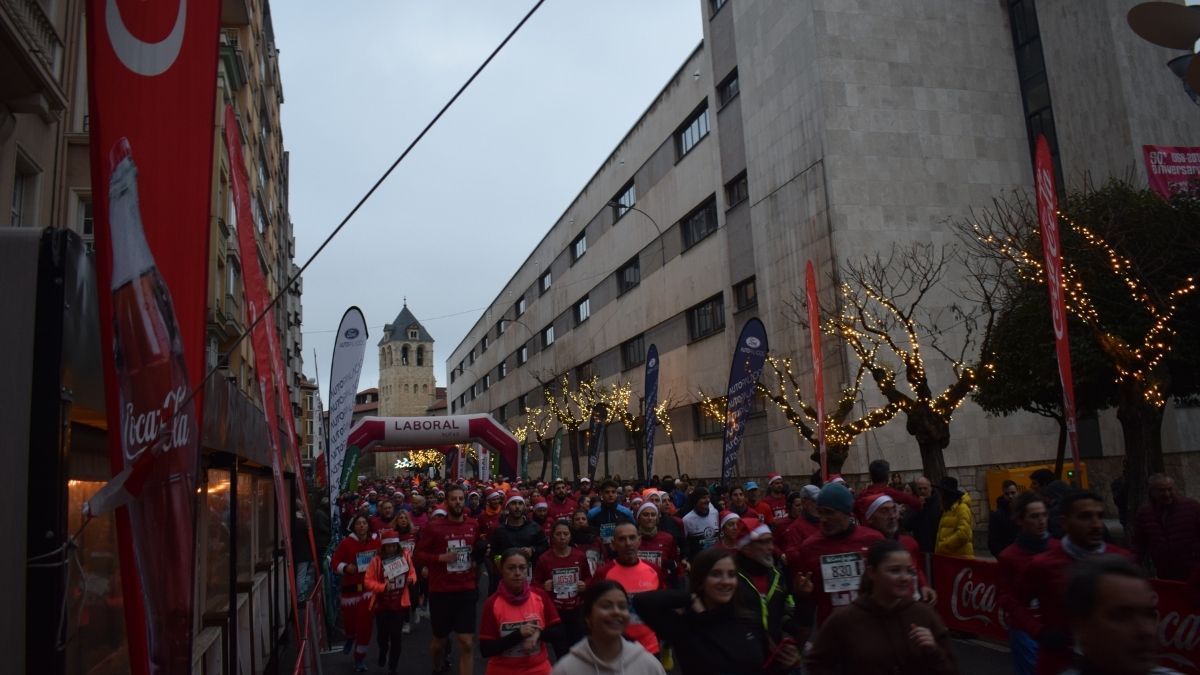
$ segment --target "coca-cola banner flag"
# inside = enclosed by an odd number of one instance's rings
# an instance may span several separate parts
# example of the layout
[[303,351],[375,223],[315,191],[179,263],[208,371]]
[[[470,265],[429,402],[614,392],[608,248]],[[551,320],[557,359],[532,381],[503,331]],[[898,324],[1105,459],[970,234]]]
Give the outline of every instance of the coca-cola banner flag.
[[[1009,638],[1007,624],[998,600],[998,565],[992,561],[933,555],[933,582],[939,598],[936,607],[947,628],[1007,642]],[[1161,653],[1160,664],[1183,673],[1200,675],[1200,609],[1191,603],[1193,595],[1185,583],[1154,579],[1150,581],[1158,597],[1158,633]]]
[[[260,264],[244,265],[243,282],[248,322],[252,325],[251,338],[255,360],[255,372],[267,425],[278,518],[288,562],[293,618],[299,635],[300,616],[290,531],[292,509],[289,500],[289,490],[284,475],[282,450],[280,446],[277,404],[283,403],[290,413],[286,388],[279,390],[277,372],[282,368],[275,363],[278,345],[270,303],[266,282]],[[231,168],[233,209],[229,219],[230,227],[236,232],[241,260],[255,260],[259,253],[253,225],[248,182],[241,145],[241,131],[233,108],[227,104],[224,117],[225,142]]]
[[810,326],[810,347],[814,376],[814,399],[818,420],[817,429],[821,475],[823,481],[828,479],[828,471],[825,418],[823,356],[821,348],[820,330],[819,302],[815,275],[812,262],[808,260],[806,268],[806,296],[808,308],[808,319]]
[[1066,312],[1063,295],[1062,266],[1057,210],[1057,195],[1054,179],[1054,169],[1047,140],[1042,134],[1037,138],[1035,161],[1035,177],[1036,203],[1042,238],[1046,281],[1049,295],[1058,364],[1063,397],[1063,414],[1075,475],[1079,475],[1080,461]]
[[330,552],[340,538],[342,530],[339,523],[338,499],[345,484],[343,467],[347,451],[347,442],[352,420],[354,403],[368,336],[364,317],[358,307],[350,307],[344,314],[336,334],[332,358],[329,397],[329,433],[327,447],[327,467],[329,474],[331,521],[333,525]]
[[659,363],[659,357],[656,345],[650,344],[646,357],[644,395],[645,400],[643,413],[644,417],[644,443],[646,455],[646,467],[645,472],[647,476],[654,476],[654,441],[656,422],[655,410],[657,406]]
[[1143,145],[1143,153],[1150,188],[1165,199],[1174,193],[1200,184],[1200,147]]
[[724,432],[722,467],[722,485],[728,485],[736,465],[738,452],[755,394],[757,384],[763,370],[768,349],[765,327],[758,318],[750,318],[739,336],[732,360],[726,402],[726,424]]
[[201,397],[191,390],[203,381],[212,162],[212,136],[220,2],[126,2],[90,0],[86,4],[89,120],[98,288],[101,323],[104,359],[110,465],[115,478],[86,507],[93,514],[125,505],[116,515],[130,670],[136,674],[190,672],[192,652],[196,493]]

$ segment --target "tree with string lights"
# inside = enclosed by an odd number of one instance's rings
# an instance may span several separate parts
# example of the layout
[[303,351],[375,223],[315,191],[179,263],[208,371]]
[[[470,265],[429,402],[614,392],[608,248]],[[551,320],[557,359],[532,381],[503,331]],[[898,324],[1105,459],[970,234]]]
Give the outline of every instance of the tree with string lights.
[[[595,376],[578,384],[576,388],[571,388],[568,376],[563,375],[556,390],[551,383],[544,383],[543,392],[547,408],[571,439],[570,446],[573,467],[576,477],[583,475],[580,466],[579,450],[576,432],[588,428],[594,416],[598,415],[604,424],[611,424],[619,419],[619,399],[615,387],[603,387]],[[590,444],[590,433],[585,435],[584,445]],[[629,397],[626,393],[626,405]]]
[[557,417],[546,408],[540,407],[528,407],[523,414],[520,424],[509,428],[517,439],[519,444],[524,445],[528,442],[535,443],[541,452],[543,459],[539,477],[540,482],[545,480],[547,470],[551,463],[551,457],[553,450],[555,425]]
[[[965,288],[953,290],[961,301],[930,310],[932,292],[946,290],[945,280],[957,258],[954,247],[916,243],[906,246],[894,245],[886,258],[878,254],[844,265],[840,290],[840,311],[832,312],[825,331],[840,338],[856,356],[886,402],[881,417],[904,413],[907,431],[918,443],[924,472],[934,483],[945,474],[944,449],[949,445],[952,416],[973,389],[990,372],[990,363],[973,364],[968,361],[981,339],[989,333],[995,314],[992,302],[979,302],[978,293],[969,293]],[[926,346],[949,372],[949,381],[938,389],[927,366]],[[985,287],[981,292],[990,299],[991,290]],[[947,344],[952,336],[957,348]]]
[[[1068,195],[1059,214],[1063,268],[1062,282],[1066,307],[1083,333],[1089,336],[1111,378],[1111,398],[1122,426],[1125,454],[1125,481],[1131,513],[1145,500],[1147,475],[1164,470],[1161,430],[1167,399],[1188,400],[1200,393],[1200,335],[1195,278],[1200,265],[1200,191],[1181,192],[1168,199],[1121,181],[1112,181],[1098,189],[1090,185]],[[1039,227],[1025,196],[1025,206],[971,221],[967,226],[977,245],[972,254],[1004,264],[1012,285],[1019,282],[1045,288]],[[1074,379],[1081,379],[1072,342]],[[1049,322],[1044,326],[1030,326],[1030,331],[1050,331]]]

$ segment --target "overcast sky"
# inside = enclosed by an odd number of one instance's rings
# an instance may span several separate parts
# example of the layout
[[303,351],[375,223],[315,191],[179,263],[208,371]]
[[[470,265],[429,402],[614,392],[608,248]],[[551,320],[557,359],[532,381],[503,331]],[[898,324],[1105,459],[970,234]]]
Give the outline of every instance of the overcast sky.
[[[407,296],[409,307],[435,338],[435,376],[445,386],[445,359],[702,38],[701,0],[548,0],[305,273],[303,295],[304,369],[310,378],[318,374],[326,401],[334,331],[347,306],[361,307],[371,333],[359,389],[377,386],[377,341]],[[289,0],[271,4],[285,100],[281,113],[285,147],[290,153],[290,212],[295,227],[296,263],[300,266],[450,96],[533,5],[535,0],[355,0],[337,5]]]

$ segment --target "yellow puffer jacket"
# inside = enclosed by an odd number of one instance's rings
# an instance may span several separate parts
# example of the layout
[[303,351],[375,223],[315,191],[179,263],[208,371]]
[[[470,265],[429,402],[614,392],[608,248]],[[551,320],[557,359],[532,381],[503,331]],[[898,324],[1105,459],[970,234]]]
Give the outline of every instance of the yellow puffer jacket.
[[973,515],[971,509],[971,500],[969,495],[964,493],[962,497],[948,510],[944,511],[940,519],[935,549],[935,553],[952,556],[974,558],[973,539]]

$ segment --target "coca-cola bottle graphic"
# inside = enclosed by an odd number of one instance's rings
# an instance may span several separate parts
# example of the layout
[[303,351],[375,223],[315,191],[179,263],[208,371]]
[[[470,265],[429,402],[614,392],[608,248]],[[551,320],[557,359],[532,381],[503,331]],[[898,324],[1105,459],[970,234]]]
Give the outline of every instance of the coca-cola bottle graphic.
[[194,476],[198,438],[181,339],[170,296],[146,240],[140,211],[136,169],[128,139],[121,138],[110,152],[109,215],[112,251],[112,300],[114,351],[119,394],[121,438],[125,467],[137,466],[126,487],[135,498],[128,504],[133,547],[142,591],[151,669],[157,673],[185,673],[190,669],[194,556]]

